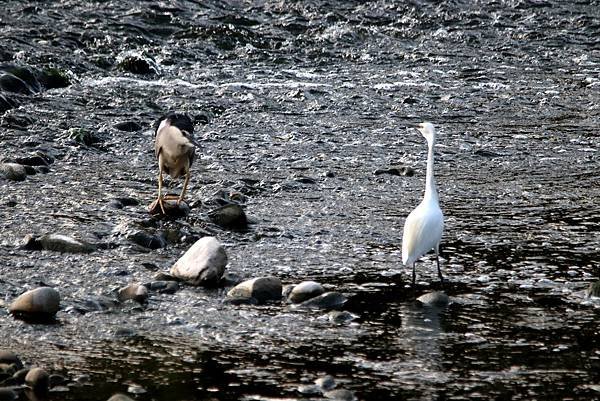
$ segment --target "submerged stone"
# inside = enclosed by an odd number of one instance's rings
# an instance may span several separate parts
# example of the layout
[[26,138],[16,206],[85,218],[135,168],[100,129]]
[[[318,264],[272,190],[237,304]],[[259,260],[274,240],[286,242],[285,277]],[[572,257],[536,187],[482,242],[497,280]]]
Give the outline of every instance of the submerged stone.
[[338,292],[327,292],[315,297],[307,300],[301,303],[296,305],[297,308],[318,309],[337,309],[343,306],[347,302],[347,298],[342,294]]
[[194,285],[216,285],[224,274],[228,259],[225,249],[215,237],[204,237],[197,241],[171,268],[170,273],[175,277],[185,281]]
[[353,392],[349,390],[343,389],[338,389],[334,390],[328,391],[324,393],[324,396],[329,399],[343,401],[353,401],[357,400],[357,399]]
[[21,361],[17,355],[13,351],[7,350],[0,350],[0,364],[16,365],[14,366],[18,369],[24,368],[23,367],[23,365]]

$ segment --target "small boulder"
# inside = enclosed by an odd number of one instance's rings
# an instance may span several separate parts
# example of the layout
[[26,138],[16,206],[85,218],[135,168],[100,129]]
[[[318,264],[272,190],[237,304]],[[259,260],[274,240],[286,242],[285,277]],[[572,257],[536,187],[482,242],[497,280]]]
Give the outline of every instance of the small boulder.
[[145,303],[148,298],[148,289],[143,285],[131,284],[118,290],[117,298],[122,302],[129,300],[135,301],[139,303]]
[[293,287],[287,299],[293,303],[300,303],[320,295],[325,292],[324,288],[318,283],[314,281],[304,281],[299,284]]
[[237,204],[229,204],[211,211],[208,214],[211,220],[216,224],[224,228],[233,229],[242,229],[246,228],[248,223],[246,215],[242,207]]
[[282,293],[282,284],[279,278],[271,276],[267,277],[262,277],[244,281],[233,288],[226,294],[230,298],[253,298],[257,300],[257,302],[262,303],[272,300],[277,300],[281,299]]
[[42,249],[64,253],[89,253],[95,250],[95,246],[91,244],[81,241],[65,235],[57,234],[48,234],[41,237],[39,240]]
[[48,373],[44,369],[40,368],[31,368],[25,377],[25,384],[32,389],[35,393],[44,393],[48,391],[50,382],[50,377]]
[[23,365],[18,356],[13,352],[9,350],[0,350],[0,364],[2,364],[15,365],[17,369],[19,369],[23,368]]
[[324,393],[324,396],[329,399],[341,401],[353,401],[357,400],[357,399],[353,392],[349,390],[343,389],[338,389],[334,390],[328,391]]
[[27,171],[24,165],[13,163],[2,163],[0,166],[0,176],[8,180],[17,181],[24,181],[27,176]]
[[32,317],[39,317],[46,318],[53,317],[60,308],[60,295],[58,291],[50,287],[40,287],[26,292],[22,294],[13,301],[9,307],[9,312],[15,315],[20,315]]
[[449,305],[449,297],[444,292],[438,291],[428,293],[424,294],[417,298],[417,301],[426,306],[434,306],[443,307]]
[[195,285],[216,285],[224,274],[228,259],[224,248],[215,237],[204,237],[197,241],[171,268],[170,273],[175,277]]
[[339,309],[347,302],[347,298],[342,294],[338,292],[327,292],[307,300],[301,303],[296,306],[297,308],[314,309],[323,309],[327,310],[334,309]]

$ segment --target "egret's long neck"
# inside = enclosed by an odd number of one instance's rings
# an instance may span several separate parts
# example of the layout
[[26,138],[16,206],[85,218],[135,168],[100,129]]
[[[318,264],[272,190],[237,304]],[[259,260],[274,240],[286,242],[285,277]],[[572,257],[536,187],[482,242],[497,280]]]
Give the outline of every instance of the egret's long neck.
[[426,176],[426,187],[425,191],[424,200],[432,200],[438,203],[438,197],[436,185],[434,175],[434,154],[435,136],[428,142],[428,154]]

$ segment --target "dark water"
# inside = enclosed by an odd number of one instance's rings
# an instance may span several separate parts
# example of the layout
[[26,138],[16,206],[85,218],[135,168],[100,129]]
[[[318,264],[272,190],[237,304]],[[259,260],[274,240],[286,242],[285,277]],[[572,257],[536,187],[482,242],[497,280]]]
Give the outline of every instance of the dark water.
[[[598,132],[600,125],[600,3],[596,1],[370,2],[268,2],[5,1],[0,23],[0,61],[39,69],[54,67],[68,72],[71,86],[29,94],[8,94],[16,106],[2,112],[0,128],[3,158],[23,157],[39,150],[55,158],[48,173],[29,176],[25,182],[0,181],[0,294],[5,305],[24,290],[44,283],[60,289],[63,307],[56,325],[34,325],[15,320],[2,307],[0,347],[15,350],[26,362],[66,376],[72,382],[87,374],[91,385],[69,387],[71,391],[50,393],[53,400],[103,400],[135,383],[148,391],[131,397],[141,400],[241,400],[320,399],[297,389],[328,373],[360,400],[409,399],[595,399],[600,397],[599,302],[585,298],[584,289],[597,278],[600,260]],[[93,307],[81,314],[78,308],[130,282],[150,282],[157,269],[165,271],[190,244],[184,239],[153,251],[122,239],[127,227],[143,225],[147,231],[182,230],[193,236],[209,231],[227,245],[230,271],[247,278],[274,274],[289,284],[311,278],[350,297],[345,309],[358,317],[348,324],[333,323],[325,311],[296,312],[281,304],[255,307],[222,304],[226,291],[185,287],[174,295],[152,294],[148,306]],[[408,287],[409,271],[401,265],[400,248],[404,218],[422,197],[427,150],[423,138],[409,127],[428,119],[439,128],[435,170],[447,224],[442,243],[442,264],[453,304],[443,309],[417,306]],[[183,222],[150,221],[145,209],[156,194],[156,172],[150,124],[167,109],[184,110],[194,117],[203,147],[189,186],[193,213]],[[246,211],[254,223],[247,232],[229,232],[208,223],[209,201],[222,189],[235,189],[247,195]],[[86,256],[19,250],[18,243],[28,233],[63,233],[107,246]],[[439,288],[433,259],[419,263],[417,295]],[[134,74],[118,64],[133,53],[146,59],[147,74]],[[375,170],[395,165],[413,165],[415,176],[374,175]],[[134,197],[140,205],[116,209],[106,206],[113,197]],[[73,129],[85,129],[93,138],[86,146],[71,139]],[[115,129],[116,122],[138,122],[143,129],[131,132]]]

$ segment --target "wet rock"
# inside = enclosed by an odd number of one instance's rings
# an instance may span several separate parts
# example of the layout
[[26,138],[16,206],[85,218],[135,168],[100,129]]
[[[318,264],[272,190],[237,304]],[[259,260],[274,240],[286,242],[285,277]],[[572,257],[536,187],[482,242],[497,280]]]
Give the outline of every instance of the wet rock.
[[159,272],[154,275],[154,280],[157,281],[178,281],[179,279],[173,275],[162,272]]
[[138,52],[133,51],[129,51],[119,55],[117,58],[117,68],[123,71],[128,72],[135,74],[143,74],[158,73],[159,69],[157,63],[149,57]]
[[149,287],[151,291],[167,294],[173,294],[179,290],[179,283],[176,281],[155,281],[150,283]]
[[42,236],[39,240],[42,249],[65,253],[89,253],[95,251],[95,246],[91,244],[81,241],[65,235],[57,234],[48,234]]
[[26,169],[23,165],[15,163],[2,163],[0,166],[0,176],[8,180],[15,181],[23,181],[27,178],[27,173]]
[[312,281],[304,281],[293,287],[287,299],[293,303],[300,303],[320,295],[325,292],[324,288],[319,283]]
[[163,237],[159,235],[154,235],[144,231],[138,230],[140,231],[133,231],[126,235],[126,239],[132,242],[145,248],[152,249],[157,249],[165,247],[167,245],[167,241]]
[[106,401],[133,401],[131,398],[123,394],[116,394],[112,396]]
[[197,241],[171,268],[170,273],[174,276],[180,279],[195,285],[216,285],[224,274],[228,259],[225,250],[218,240],[214,237],[204,237]]
[[2,113],[13,108],[17,106],[17,102],[13,99],[0,91],[0,113]]
[[357,316],[347,311],[332,311],[328,313],[328,318],[330,322],[338,324],[342,324],[350,322],[355,319],[356,319]]
[[15,383],[20,384],[24,384],[25,382],[25,378],[29,372],[30,369],[28,368],[21,368],[21,369],[14,373],[13,378]]
[[0,90],[13,93],[30,95],[34,93],[27,83],[20,78],[10,73],[6,72],[0,72]]
[[13,352],[9,350],[0,350],[0,364],[14,365],[18,369],[24,368],[22,363],[18,356]]
[[40,287],[26,292],[17,297],[11,304],[8,311],[14,315],[21,315],[31,317],[42,317],[40,318],[52,317],[57,313],[60,308],[60,295],[58,291],[50,287]]
[[330,375],[327,375],[322,377],[315,380],[315,385],[317,385],[323,392],[331,390],[335,388],[336,387],[336,383],[334,378]]
[[73,141],[79,144],[85,145],[86,146],[90,146],[96,143],[100,142],[100,138],[98,137],[96,133],[84,128],[72,127],[67,130],[63,133],[63,137]]
[[61,375],[57,374],[51,374],[49,377],[49,385],[51,388],[65,384],[67,381],[65,377]]
[[304,395],[319,395],[323,392],[321,390],[318,386],[310,384],[312,385],[301,385],[297,387],[298,392]]
[[129,132],[136,132],[142,130],[143,128],[140,124],[134,121],[123,121],[125,122],[120,122],[114,125],[114,128],[120,131]]
[[48,391],[50,382],[48,373],[44,369],[35,367],[29,370],[29,371],[25,377],[25,384],[32,389],[35,393],[44,393]]
[[131,284],[118,290],[117,297],[121,302],[128,301],[126,300],[131,300],[135,301],[139,303],[145,303],[148,298],[148,290],[145,286],[137,284]]
[[143,394],[147,393],[147,390],[141,386],[137,384],[132,384],[128,386],[127,392],[133,394]]
[[316,309],[323,309],[327,310],[332,309],[337,309],[343,306],[347,302],[347,298],[339,292],[327,292],[315,297],[307,300],[301,303],[296,305],[297,308]]
[[334,390],[328,391],[324,393],[324,396],[329,399],[343,401],[353,401],[357,400],[357,399],[353,392],[349,390],[343,389],[338,389]]
[[47,166],[53,163],[54,159],[50,156],[45,153],[39,151],[28,155],[15,158],[14,161],[16,163],[29,166]]
[[282,293],[282,285],[280,279],[276,277],[270,276],[268,277],[261,277],[245,281],[232,288],[226,295],[230,298],[255,298],[259,303],[263,303],[267,301],[281,299]]
[[386,174],[398,176],[413,176],[414,174],[414,170],[412,167],[406,166],[401,166],[397,167],[393,167],[385,169],[379,169],[374,172],[375,175],[379,175]]
[[148,210],[149,214],[154,215],[159,215],[178,218],[188,216],[190,212],[190,208],[185,201],[178,202],[179,197],[174,195],[167,195],[163,197],[163,209],[161,209],[158,199],[155,200],[149,205]]
[[70,78],[66,71],[63,71],[56,68],[49,68],[35,74],[40,83],[47,89],[64,88],[70,86],[71,82]]
[[234,296],[229,296],[222,302],[226,304],[237,305],[258,305],[259,303],[257,299],[252,297]]
[[297,285],[295,284],[287,284],[283,286],[282,291],[282,298],[287,299],[288,299],[291,292],[294,288]]
[[135,206],[139,205],[139,201],[137,199],[129,197],[117,197],[112,199],[111,199],[108,204],[110,206],[116,209],[123,209],[124,207],[131,206]]
[[243,280],[241,276],[235,273],[226,272],[223,276],[220,281],[219,286],[224,287],[230,286],[234,286],[242,282]]
[[243,209],[240,205],[236,204],[228,204],[212,211],[208,214],[211,220],[216,224],[222,227],[232,229],[242,229],[246,228],[248,223],[246,215]]
[[417,298],[417,301],[426,306],[435,306],[442,307],[448,305],[449,301],[449,297],[444,292],[438,291],[428,293],[424,294]]
[[586,292],[588,298],[589,297],[600,297],[600,280],[593,283],[591,283]]
[[10,388],[0,388],[0,401],[10,401],[17,400],[18,398],[17,393]]

